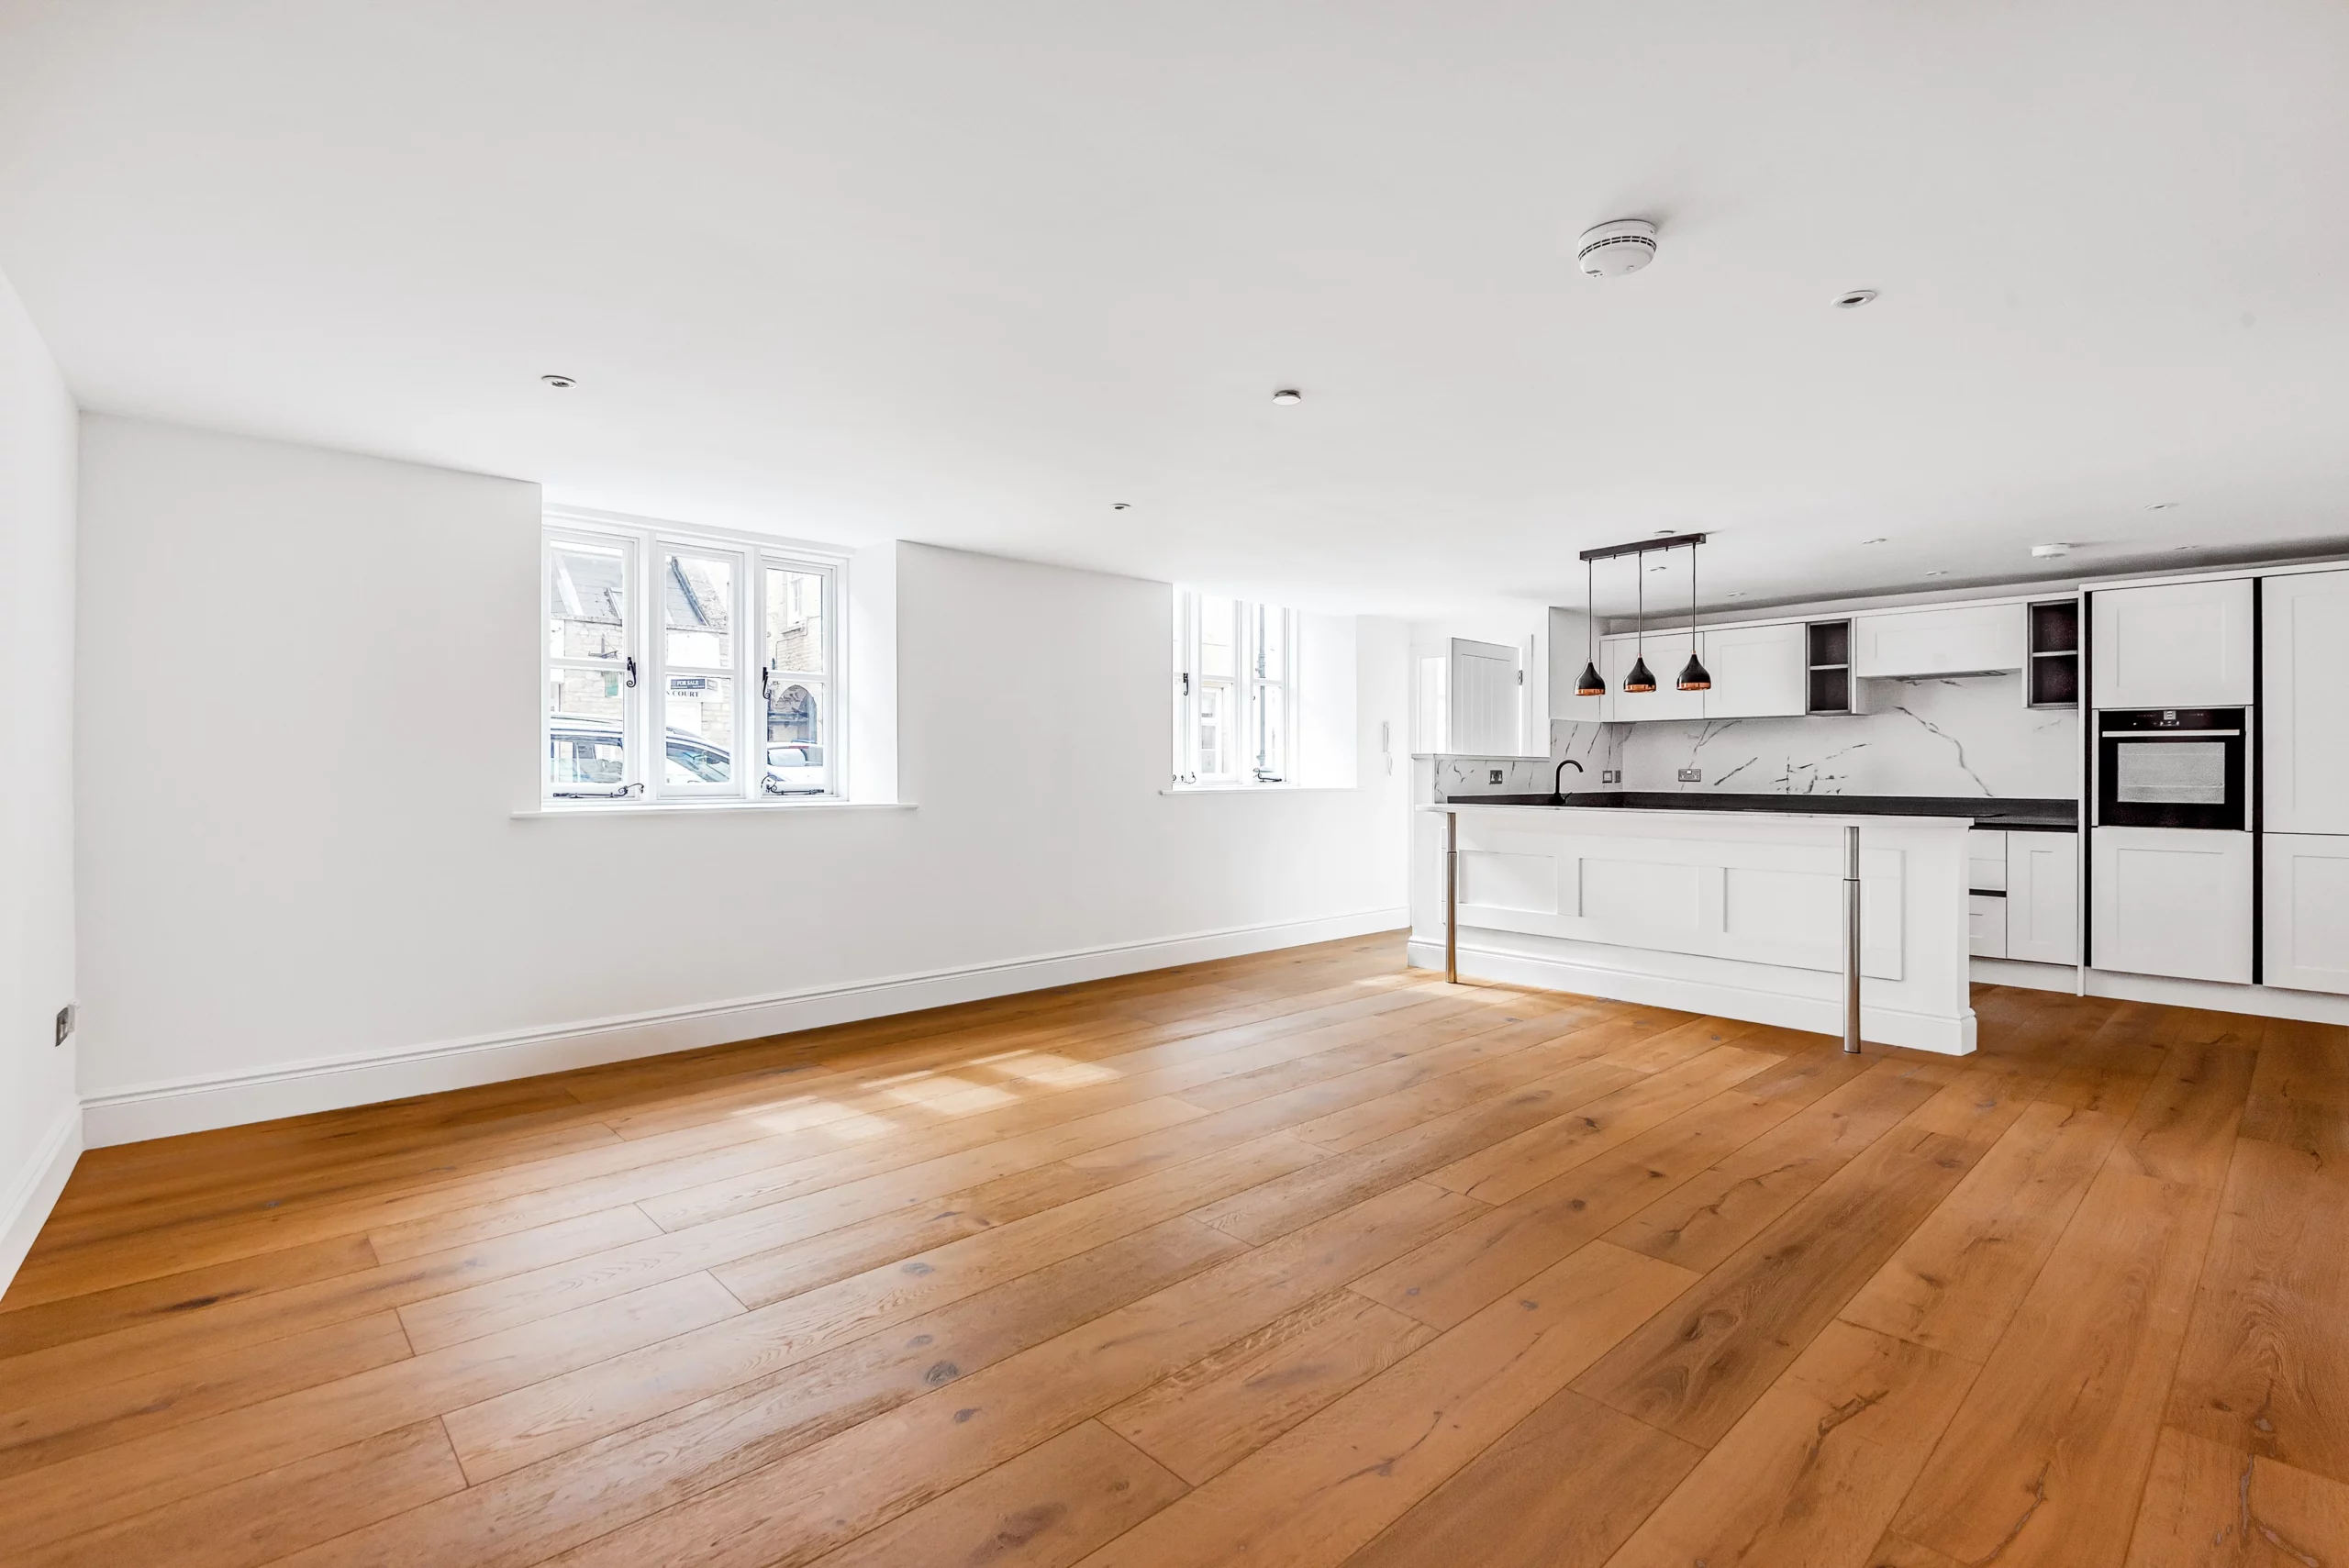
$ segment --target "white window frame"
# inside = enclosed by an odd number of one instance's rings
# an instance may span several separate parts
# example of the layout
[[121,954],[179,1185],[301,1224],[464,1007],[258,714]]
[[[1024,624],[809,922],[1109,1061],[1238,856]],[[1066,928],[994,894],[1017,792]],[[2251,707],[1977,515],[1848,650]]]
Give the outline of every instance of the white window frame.
[[[1297,698],[1300,621],[1297,612],[1285,607],[1178,586],[1174,589],[1174,781],[1177,788],[1297,788],[1299,777]],[[1199,770],[1199,698],[1210,684],[1230,690],[1232,698],[1227,717],[1230,769],[1223,773],[1206,773]],[[1233,676],[1210,680],[1200,673],[1204,600],[1222,597],[1234,607]],[[1268,691],[1280,692],[1279,742],[1282,765],[1277,776],[1264,776],[1255,744]],[[1265,615],[1281,617],[1281,668],[1259,671],[1262,638],[1258,619]]]
[[[543,517],[540,571],[538,777],[541,806],[551,809],[623,810],[652,805],[754,804],[780,808],[844,800],[848,773],[847,552],[806,541],[596,512],[550,508]],[[719,675],[734,682],[733,778],[724,782],[669,782],[664,699],[671,668],[664,657],[664,578],[671,553],[727,558],[733,565],[732,651],[724,664],[677,666],[676,673]],[[613,791],[557,790],[550,765],[552,742],[549,695],[554,672],[564,666],[633,672],[623,706],[624,771]],[[617,662],[558,658],[551,648],[552,552],[564,542],[622,550],[628,606],[621,654]],[[766,679],[769,675],[820,683],[823,793],[782,796],[766,794]],[[822,581],[823,671],[773,672],[765,666],[767,573],[775,568],[818,576]]]

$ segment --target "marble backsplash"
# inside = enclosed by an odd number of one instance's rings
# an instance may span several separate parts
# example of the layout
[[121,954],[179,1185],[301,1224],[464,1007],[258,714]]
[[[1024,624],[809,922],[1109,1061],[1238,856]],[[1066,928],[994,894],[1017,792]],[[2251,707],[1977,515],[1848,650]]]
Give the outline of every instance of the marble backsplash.
[[[1571,757],[1586,771],[1566,771],[1566,787],[1662,791],[2075,798],[2079,789],[2078,719],[2072,710],[2031,709],[2022,704],[2020,675],[1872,682],[1876,712],[1853,716],[1629,724],[1553,721],[1550,762],[1443,756],[1433,762],[1435,788],[1444,796],[1548,792],[1559,760]],[[1676,775],[1683,767],[1700,770],[1701,781],[1684,784]],[[1603,772],[1621,770],[1620,786],[1603,785]]]
[[[2019,674],[1871,682],[1876,711],[1862,715],[1632,725],[1621,750],[1625,788],[1650,791],[2076,798],[2079,789],[2078,718],[2072,709],[2030,709],[2022,701]],[[1701,782],[1684,784],[1676,775],[1685,767],[1701,771]]]

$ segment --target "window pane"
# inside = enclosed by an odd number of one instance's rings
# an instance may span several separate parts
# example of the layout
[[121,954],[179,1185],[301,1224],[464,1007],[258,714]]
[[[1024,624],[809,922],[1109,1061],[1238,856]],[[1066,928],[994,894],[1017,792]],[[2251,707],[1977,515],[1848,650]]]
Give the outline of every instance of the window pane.
[[1280,685],[1266,684],[1257,687],[1253,766],[1259,778],[1267,781],[1283,778],[1285,763],[1285,689]]
[[1238,673],[1235,645],[1235,605],[1231,599],[1203,595],[1200,601],[1200,673],[1205,679],[1229,678]]
[[765,770],[763,788],[770,795],[822,794],[828,790],[823,730],[827,693],[821,682],[777,683],[771,690],[766,703]]
[[564,542],[552,547],[549,553],[549,651],[554,658],[619,659],[625,655],[625,556],[622,549]]
[[673,674],[668,677],[664,694],[665,721],[665,782],[674,784],[723,783],[732,780],[731,751],[735,738],[733,681],[722,676]]
[[774,670],[821,674],[826,671],[823,617],[823,576],[819,573],[770,567],[766,573],[766,665]]
[[667,664],[722,668],[730,666],[732,654],[730,617],[733,599],[733,562],[727,559],[670,552],[665,554],[662,576],[664,656]]
[[1228,731],[1234,691],[1228,685],[1205,684],[1199,691],[1197,725],[1198,771],[1202,776],[1224,776],[1231,771],[1228,756],[1230,740]]
[[[548,782],[551,788],[595,787],[618,788],[626,779],[623,729],[617,714],[607,720],[562,712],[560,691],[554,698],[558,706],[549,719]],[[578,672],[566,672],[557,680],[578,676]]]
[[1255,607],[1256,635],[1255,675],[1261,679],[1280,681],[1287,679],[1286,615],[1276,607],[1260,606]]

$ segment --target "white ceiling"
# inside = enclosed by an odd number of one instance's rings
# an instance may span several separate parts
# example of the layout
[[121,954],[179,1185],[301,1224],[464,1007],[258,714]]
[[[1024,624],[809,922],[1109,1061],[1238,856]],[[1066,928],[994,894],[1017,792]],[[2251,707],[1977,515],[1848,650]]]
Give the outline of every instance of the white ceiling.
[[[2036,540],[2078,540],[2065,574],[2349,537],[2349,8],[2333,0],[1696,4],[642,4],[640,0],[163,3],[0,3],[0,256],[85,405],[543,480],[551,499],[849,541],[899,537],[1269,591],[1320,606],[1421,613],[1509,596],[1580,600],[1578,549],[1667,529],[1712,529],[1702,581],[1709,603],[2018,578]],[[1663,250],[1647,272],[1601,284],[1575,272],[1572,237],[1621,215],[1657,220]],[[1861,284],[1883,297],[1849,313],[1830,302]]]

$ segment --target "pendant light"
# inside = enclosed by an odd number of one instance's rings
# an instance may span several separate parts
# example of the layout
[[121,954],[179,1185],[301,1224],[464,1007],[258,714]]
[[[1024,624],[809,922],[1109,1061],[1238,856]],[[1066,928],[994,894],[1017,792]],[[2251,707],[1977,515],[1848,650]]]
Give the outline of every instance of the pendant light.
[[1691,605],[1690,617],[1691,653],[1676,680],[1676,689],[1683,692],[1703,692],[1710,689],[1711,684],[1709,673],[1698,657],[1696,566],[1697,548],[1691,544]]
[[1657,690],[1657,683],[1643,660],[1643,628],[1644,550],[1635,553],[1635,566],[1639,574],[1635,639],[1635,662],[1626,678],[1623,690],[1628,694],[1650,694]]
[[1574,694],[1578,697],[1597,697],[1605,695],[1606,685],[1595,664],[1595,617],[1593,613],[1593,580],[1594,563],[1586,559],[1586,647],[1589,656],[1576,684]]

